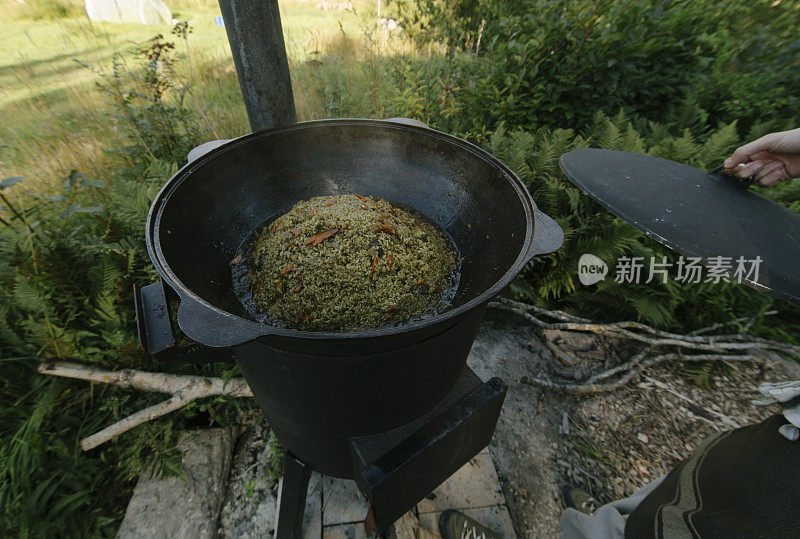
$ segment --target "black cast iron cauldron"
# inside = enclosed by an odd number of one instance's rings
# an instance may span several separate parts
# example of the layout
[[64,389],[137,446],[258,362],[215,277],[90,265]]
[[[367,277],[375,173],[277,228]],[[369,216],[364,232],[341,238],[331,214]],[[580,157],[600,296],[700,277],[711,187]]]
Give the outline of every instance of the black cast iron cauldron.
[[[147,222],[147,247],[151,259],[164,281],[180,298],[176,321],[189,338],[209,347],[229,347],[279,439],[286,449],[318,472],[337,477],[352,477],[348,438],[388,431],[424,415],[447,396],[460,376],[488,301],[500,292],[535,255],[556,251],[564,239],[557,223],[538,210],[520,179],[494,157],[472,144],[428,128],[381,120],[342,119],[304,122],[258,132],[232,140],[187,165],[166,183],[151,206]],[[232,291],[230,262],[244,238],[260,224],[288,210],[295,202],[316,196],[350,193],[375,196],[410,206],[437,222],[453,237],[463,258],[461,282],[450,309],[427,320],[403,326],[348,333],[303,332],[252,322]]]

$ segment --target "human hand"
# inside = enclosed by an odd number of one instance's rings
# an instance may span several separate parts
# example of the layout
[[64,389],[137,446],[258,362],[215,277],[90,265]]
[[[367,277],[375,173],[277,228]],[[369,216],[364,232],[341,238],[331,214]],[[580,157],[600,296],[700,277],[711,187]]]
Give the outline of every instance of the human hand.
[[800,177],[800,128],[788,131],[771,133],[738,148],[724,163],[724,171],[729,174],[737,176],[744,179],[755,176],[761,186],[768,187],[790,179]]

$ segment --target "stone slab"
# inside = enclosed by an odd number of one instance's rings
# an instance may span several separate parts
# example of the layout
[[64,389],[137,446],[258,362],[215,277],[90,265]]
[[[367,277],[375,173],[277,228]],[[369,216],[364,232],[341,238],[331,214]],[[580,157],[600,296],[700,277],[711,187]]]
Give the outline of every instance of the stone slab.
[[561,423],[563,404],[568,408],[576,402],[551,391],[545,391],[517,382],[524,377],[538,377],[551,369],[553,355],[543,344],[535,326],[522,322],[518,316],[490,309],[474,343],[467,363],[478,376],[486,380],[496,375],[510,385],[490,447],[493,461],[506,497],[506,502],[517,532],[523,537],[557,537],[560,519],[564,509],[560,502],[559,490],[563,482],[555,462],[555,449],[558,445],[557,425]]
[[231,429],[217,429],[182,432],[177,447],[183,454],[182,469],[186,479],[172,477],[161,479],[145,473],[140,477],[126,511],[124,519],[117,533],[117,537],[122,539],[137,538],[162,539],[185,538],[214,538],[226,487],[235,437]]
[[218,528],[218,536],[222,538],[255,539],[272,533],[275,524],[277,481],[267,472],[267,464],[271,459],[270,431],[265,423],[258,423],[251,426],[241,434],[234,452],[229,474],[227,492],[222,506]]
[[322,489],[322,475],[314,473],[310,481],[304,516],[303,527],[303,535],[304,539],[321,539],[323,530],[322,517],[323,496]]
[[324,477],[322,481],[323,499],[322,515],[323,525],[328,526],[350,523],[364,523],[369,507],[368,503],[354,481]]
[[447,509],[458,509],[477,508],[503,504],[505,501],[491,456],[486,452],[482,452],[472,459],[428,496],[417,504],[417,510],[419,514],[442,512]]
[[323,532],[322,539],[366,539],[367,537],[364,528],[363,523],[358,523],[354,524],[344,524],[324,527]]

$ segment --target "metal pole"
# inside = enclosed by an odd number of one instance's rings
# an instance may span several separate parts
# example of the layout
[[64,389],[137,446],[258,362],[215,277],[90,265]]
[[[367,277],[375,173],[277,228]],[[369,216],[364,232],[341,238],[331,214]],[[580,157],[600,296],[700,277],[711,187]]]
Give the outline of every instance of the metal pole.
[[277,0],[218,0],[222,14],[251,127],[255,131],[279,125],[294,123],[297,119]]

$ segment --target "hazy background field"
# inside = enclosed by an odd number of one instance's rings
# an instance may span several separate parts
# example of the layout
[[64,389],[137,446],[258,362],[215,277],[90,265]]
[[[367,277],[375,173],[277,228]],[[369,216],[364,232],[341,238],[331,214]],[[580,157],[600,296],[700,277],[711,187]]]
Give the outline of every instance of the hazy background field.
[[[109,164],[102,150],[116,136],[114,122],[108,120],[106,97],[95,88],[100,73],[108,73],[114,54],[123,54],[130,62],[130,53],[141,43],[159,33],[171,39],[171,25],[118,24],[91,22],[84,13],[80,2],[48,2],[4,0],[0,9],[0,142],[15,149],[0,153],[0,171],[28,176],[27,189],[37,190],[73,169],[100,175]],[[302,65],[325,54],[360,55],[368,50],[402,50],[410,45],[389,38],[387,32],[376,32],[378,0],[354,0],[351,9],[340,9],[341,2],[285,0],[280,3],[283,29],[293,74],[298,114],[301,119],[317,118],[321,113],[313,82]],[[167,2],[177,20],[189,22],[192,31],[185,42],[178,39],[177,57],[182,60],[177,73],[193,87],[192,104],[211,125],[215,136],[229,138],[249,131],[224,27],[214,25],[214,17],[220,15],[218,3],[212,0],[176,0]]]

